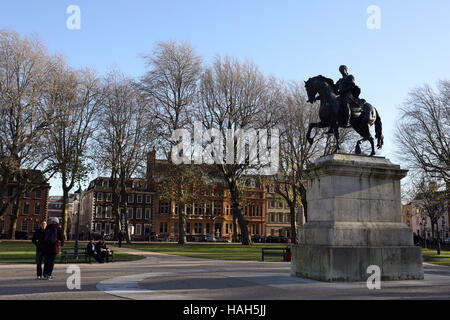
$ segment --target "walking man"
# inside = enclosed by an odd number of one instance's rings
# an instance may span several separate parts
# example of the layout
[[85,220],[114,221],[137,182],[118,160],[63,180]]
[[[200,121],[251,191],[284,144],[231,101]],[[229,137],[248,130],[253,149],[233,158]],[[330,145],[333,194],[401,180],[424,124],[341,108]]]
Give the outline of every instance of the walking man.
[[45,230],[44,243],[45,241],[45,249],[44,272],[44,279],[49,280],[53,279],[52,274],[54,266],[55,259],[57,254],[59,253],[60,247],[64,247],[65,243],[64,233],[59,225],[59,219],[52,216],[49,220],[49,224]]
[[36,247],[36,256],[37,276],[37,280],[42,279],[43,275],[42,269],[42,265],[44,261],[44,257],[45,243],[44,244],[45,230],[47,225],[46,221],[42,221],[39,229],[37,229],[33,235],[32,242]]

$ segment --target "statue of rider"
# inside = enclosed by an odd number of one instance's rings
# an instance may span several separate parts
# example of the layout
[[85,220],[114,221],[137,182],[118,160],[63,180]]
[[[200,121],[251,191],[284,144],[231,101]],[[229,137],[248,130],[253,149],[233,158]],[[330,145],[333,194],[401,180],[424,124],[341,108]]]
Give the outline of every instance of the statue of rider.
[[345,65],[341,65],[339,68],[340,73],[342,74],[342,78],[337,81],[336,86],[336,91],[340,97],[343,114],[343,126],[350,127],[351,110],[351,106],[350,104],[353,96],[355,103],[359,104],[358,102],[359,96],[361,92],[360,88],[356,85],[354,76],[349,74],[348,75],[348,70]]

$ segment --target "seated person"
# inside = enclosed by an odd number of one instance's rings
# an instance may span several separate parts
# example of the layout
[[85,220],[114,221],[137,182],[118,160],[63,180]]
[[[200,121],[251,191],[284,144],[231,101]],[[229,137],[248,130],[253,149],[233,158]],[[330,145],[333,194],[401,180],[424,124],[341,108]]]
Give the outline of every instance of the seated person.
[[94,258],[97,262],[102,263],[104,262],[103,258],[97,253],[96,248],[96,244],[95,246],[94,241],[91,237],[90,241],[87,246],[87,254],[92,257],[94,257]]
[[95,246],[95,249],[98,255],[108,263],[109,261],[110,251],[106,246],[104,239],[103,238],[99,240]]

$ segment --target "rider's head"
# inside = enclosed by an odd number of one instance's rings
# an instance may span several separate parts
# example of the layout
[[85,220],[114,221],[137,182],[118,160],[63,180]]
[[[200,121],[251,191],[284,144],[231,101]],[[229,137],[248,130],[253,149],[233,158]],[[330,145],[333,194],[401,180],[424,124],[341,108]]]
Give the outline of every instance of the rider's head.
[[339,69],[340,72],[343,76],[348,74],[348,71],[347,66],[343,65],[342,64],[339,68]]

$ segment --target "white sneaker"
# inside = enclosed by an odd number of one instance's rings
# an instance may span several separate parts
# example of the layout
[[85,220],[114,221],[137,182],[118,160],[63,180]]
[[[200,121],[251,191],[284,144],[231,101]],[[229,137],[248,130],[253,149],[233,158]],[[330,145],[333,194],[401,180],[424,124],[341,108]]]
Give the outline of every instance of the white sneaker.
[[37,280],[41,280],[43,278],[41,276],[37,276]]

